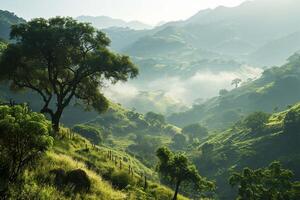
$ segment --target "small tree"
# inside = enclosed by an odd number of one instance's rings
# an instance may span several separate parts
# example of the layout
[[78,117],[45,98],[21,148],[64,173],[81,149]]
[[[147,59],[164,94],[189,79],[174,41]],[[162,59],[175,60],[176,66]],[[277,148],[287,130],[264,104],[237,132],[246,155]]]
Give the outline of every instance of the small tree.
[[238,195],[237,199],[242,200],[276,200],[291,199],[289,200],[297,199],[294,192],[294,187],[296,187],[296,183],[292,181],[293,173],[289,170],[283,169],[280,163],[275,161],[269,165],[269,167],[262,169],[252,170],[248,168],[245,168],[242,173],[235,173],[230,177],[229,182],[231,186],[238,186]]
[[[16,183],[22,174],[22,172],[45,152],[51,145],[53,141],[52,137],[49,134],[51,126],[42,114],[30,112],[26,106],[15,106],[11,107],[5,106],[0,106],[0,191],[4,192],[7,191],[7,187],[12,183]],[[5,186],[2,189],[1,186]]]
[[249,115],[245,118],[244,123],[246,127],[251,129],[252,132],[260,131],[263,130],[264,127],[266,123],[267,123],[270,116],[269,114],[262,112],[255,112]]
[[168,181],[175,184],[175,190],[173,198],[173,200],[177,200],[177,197],[181,183],[185,182],[188,183],[193,183],[199,191],[209,190],[213,190],[214,189],[214,185],[213,183],[206,180],[200,176],[195,166],[189,162],[187,157],[181,153],[177,154],[172,153],[168,148],[164,147],[157,149],[157,157],[159,158],[159,162],[157,168],[161,175]]
[[232,80],[231,85],[234,85],[236,89],[242,81],[240,78],[235,78],[237,79]]
[[101,112],[106,110],[108,106],[108,102],[99,89],[107,81],[114,83],[118,81],[125,81],[136,76],[138,72],[137,68],[133,65],[127,56],[116,55],[109,51],[108,46],[110,42],[103,32],[98,31],[89,24],[85,23],[80,23],[70,18],[55,17],[48,20],[42,19],[35,19],[27,23],[12,26],[11,38],[17,42],[9,44],[1,56],[0,69],[0,80],[10,80],[11,88],[18,89],[30,89],[36,92],[40,95],[44,103],[41,112],[49,114],[52,120],[52,124],[55,131],[59,131],[59,125],[60,119],[64,110],[70,103],[74,97],[89,108],[92,107]]
[[207,136],[208,135],[208,131],[206,127],[204,127],[197,123],[198,124],[191,124],[186,126],[182,129],[182,133],[188,136],[189,137],[189,141],[191,142],[195,141],[193,140],[197,138],[199,139]]

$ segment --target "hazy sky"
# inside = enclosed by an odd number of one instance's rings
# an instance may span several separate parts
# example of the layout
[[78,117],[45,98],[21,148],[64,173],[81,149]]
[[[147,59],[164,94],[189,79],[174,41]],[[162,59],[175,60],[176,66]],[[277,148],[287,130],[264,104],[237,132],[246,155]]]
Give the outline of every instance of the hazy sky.
[[126,20],[138,20],[150,24],[155,24],[162,21],[169,21],[188,18],[189,17],[202,9],[209,8],[213,8],[220,5],[229,6],[235,6],[246,0],[0,0],[0,9],[5,10],[9,10],[26,19],[30,19],[36,17],[50,17],[59,15],[77,17],[75,16],[84,15],[98,16],[103,15]]

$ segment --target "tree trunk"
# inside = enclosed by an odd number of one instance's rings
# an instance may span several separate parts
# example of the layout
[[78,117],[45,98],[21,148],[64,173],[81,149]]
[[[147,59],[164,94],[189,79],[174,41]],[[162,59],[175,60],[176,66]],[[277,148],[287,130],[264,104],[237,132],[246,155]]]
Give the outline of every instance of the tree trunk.
[[54,115],[52,117],[52,124],[53,130],[55,133],[59,133],[60,127],[60,120],[62,113],[62,109],[58,109]]
[[55,116],[53,116],[52,121],[52,126],[54,133],[58,133],[60,128],[59,127],[59,119]]
[[182,183],[178,180],[176,184],[175,192],[174,195],[173,200],[177,200],[177,196],[179,189],[180,183]]

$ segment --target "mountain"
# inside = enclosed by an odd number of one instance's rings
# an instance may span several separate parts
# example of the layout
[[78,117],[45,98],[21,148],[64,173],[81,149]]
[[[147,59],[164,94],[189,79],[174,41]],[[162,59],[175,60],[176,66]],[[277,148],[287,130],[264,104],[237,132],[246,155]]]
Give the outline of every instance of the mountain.
[[300,89],[300,54],[295,54],[289,58],[288,63],[280,67],[275,67],[267,69],[263,72],[262,76],[256,80],[243,83],[241,87],[232,90],[223,95],[218,96],[210,99],[204,103],[195,105],[190,109],[184,112],[171,114],[168,118],[168,121],[179,126],[183,126],[194,123],[200,122],[212,129],[224,128],[230,126],[242,117],[252,112],[257,111],[271,112],[275,110],[283,110],[289,105],[294,104],[300,100],[300,93],[298,92]]
[[130,28],[118,27],[110,27],[112,28],[107,28],[102,30],[108,35],[111,40],[111,45],[112,49],[113,49],[120,52],[122,51],[124,47],[128,46],[135,42],[140,38],[148,34],[149,32],[149,30],[134,30]]
[[254,52],[250,54],[249,58],[251,62],[255,64],[260,63],[264,65],[270,66],[284,63],[290,54],[291,55],[300,50],[300,32],[296,32],[284,37],[274,40],[271,41],[267,43],[258,49]]
[[240,122],[223,132],[210,136],[202,141],[200,146],[194,152],[189,150],[191,156],[193,157],[199,171],[203,173],[203,175],[211,179],[215,179],[217,184],[217,189],[218,199],[227,200],[235,199],[235,195],[237,192],[237,188],[233,188],[228,184],[228,180],[233,171],[240,171],[244,168],[247,167],[255,169],[268,166],[272,161],[277,160],[281,162],[285,168],[291,169],[295,175],[294,180],[300,180],[300,171],[298,166],[300,161],[300,150],[299,146],[300,136],[299,118],[300,114],[300,105],[299,103],[281,112],[272,114],[267,121],[262,129],[253,131],[246,126],[244,121],[241,120]]
[[[298,22],[300,15],[297,9],[300,5],[299,1],[295,0],[279,1],[275,3],[269,0],[259,0],[246,2],[236,7],[231,8],[222,6],[212,9],[203,10],[186,20],[167,23],[152,30],[147,37],[142,38],[125,49],[141,49],[143,46],[153,50],[168,47],[170,44],[163,41],[174,37],[179,41],[194,48],[200,48],[234,56],[239,56],[250,53],[260,47],[273,40],[278,39],[299,31]],[[158,37],[162,43],[157,43],[149,47],[147,46],[150,40],[149,35],[154,42]],[[273,12],[265,12],[266,7]],[[136,55],[135,52],[129,51],[132,55]],[[173,48],[181,48],[181,46],[173,46]],[[148,53],[149,50],[143,54]]]
[[76,18],[78,21],[91,23],[94,26],[99,29],[104,29],[114,27],[131,28],[129,29],[139,30],[150,29],[153,27],[151,26],[138,21],[131,21],[127,22],[123,20],[119,19],[115,19],[110,17],[104,16],[95,16],[97,17],[89,16],[80,16]]
[[16,16],[14,13],[8,11],[0,10],[0,38],[7,40],[9,40],[10,29],[11,25],[22,23],[26,22],[25,21],[25,20],[21,18]]

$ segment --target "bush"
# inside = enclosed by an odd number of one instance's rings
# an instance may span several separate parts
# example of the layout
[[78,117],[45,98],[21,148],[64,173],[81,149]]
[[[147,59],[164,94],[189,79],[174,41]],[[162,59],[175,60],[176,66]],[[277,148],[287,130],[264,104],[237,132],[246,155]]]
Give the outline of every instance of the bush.
[[53,169],[55,170],[51,170],[50,173],[50,174],[54,174],[55,178],[54,176],[54,183],[57,188],[62,189],[65,183],[66,174],[64,170],[62,169]]
[[7,191],[10,184],[17,183],[26,168],[34,164],[53,143],[53,138],[49,135],[51,127],[50,123],[45,119],[44,115],[30,111],[27,106],[21,105],[16,106],[0,106],[0,191]]
[[99,129],[96,128],[91,126],[83,125],[77,125],[73,127],[73,131],[76,132],[87,139],[91,142],[96,145],[100,144],[103,140],[102,135]]
[[132,183],[131,177],[130,176],[127,172],[123,171],[118,171],[120,172],[116,172],[112,173],[111,177],[112,185],[115,187],[119,189],[124,189],[129,185]]
[[77,170],[72,170],[66,173],[65,182],[65,183],[71,185],[73,188],[75,193],[76,192],[87,192],[89,191],[91,186],[91,182],[88,176],[84,170],[80,169],[75,169]]

